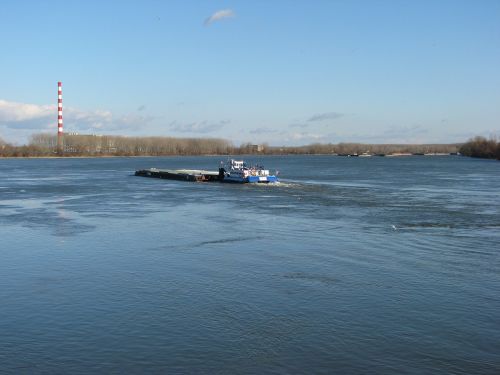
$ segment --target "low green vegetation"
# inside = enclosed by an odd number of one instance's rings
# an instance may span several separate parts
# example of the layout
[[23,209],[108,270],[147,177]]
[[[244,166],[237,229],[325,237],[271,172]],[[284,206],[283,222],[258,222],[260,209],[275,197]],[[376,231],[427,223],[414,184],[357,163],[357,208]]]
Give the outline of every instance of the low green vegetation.
[[495,159],[500,160],[500,143],[495,139],[487,139],[483,137],[475,137],[462,145],[459,150],[462,155],[467,156],[481,158]]

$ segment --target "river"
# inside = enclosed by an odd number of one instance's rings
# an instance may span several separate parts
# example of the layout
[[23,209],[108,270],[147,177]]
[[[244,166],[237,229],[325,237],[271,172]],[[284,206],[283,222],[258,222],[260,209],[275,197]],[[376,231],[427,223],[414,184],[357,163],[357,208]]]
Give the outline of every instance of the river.
[[352,158],[327,156],[250,156],[246,159],[280,171],[280,185],[242,185],[180,182],[132,176],[135,169],[156,168],[218,169],[219,157],[0,159],[0,373],[16,374],[205,373],[349,373],[410,374],[435,373],[472,374],[500,374],[500,163],[496,161],[436,156]]

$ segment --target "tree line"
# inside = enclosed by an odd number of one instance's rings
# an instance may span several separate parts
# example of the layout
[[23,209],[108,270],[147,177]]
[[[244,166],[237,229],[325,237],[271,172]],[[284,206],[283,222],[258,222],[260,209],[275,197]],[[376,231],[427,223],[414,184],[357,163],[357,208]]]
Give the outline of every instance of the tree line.
[[62,149],[58,149],[57,135],[45,133],[38,133],[32,135],[28,144],[20,146],[15,146],[0,140],[0,156],[9,157],[43,157],[63,155],[68,156],[155,156],[178,155],[218,155],[265,154],[269,155],[286,154],[322,154],[359,155],[366,153],[373,155],[408,154],[445,153],[455,153],[459,151],[460,144],[429,144],[415,145],[346,143],[332,144],[324,144],[318,143],[302,146],[270,146],[266,144],[257,145],[249,143],[245,143],[239,146],[235,146],[228,140],[217,138],[185,138],[163,137],[135,137],[64,134]]
[[327,144],[316,143],[304,146],[274,147],[264,148],[264,153],[271,154],[326,154],[349,155],[353,156],[365,154],[382,156],[394,154],[452,154],[458,152],[459,144],[375,144],[349,143]]
[[493,138],[488,139],[479,136],[472,139],[465,143],[460,147],[459,152],[463,155],[472,157],[494,159],[500,160],[500,142]]
[[136,137],[114,136],[84,135],[67,134],[63,136],[62,148],[58,148],[57,136],[45,133],[32,134],[28,145],[16,146],[5,143],[0,143],[0,156],[42,157],[63,155],[68,157],[75,156],[146,156],[228,154],[232,152],[233,148],[232,144],[227,140],[214,138],[184,138],[162,137]]

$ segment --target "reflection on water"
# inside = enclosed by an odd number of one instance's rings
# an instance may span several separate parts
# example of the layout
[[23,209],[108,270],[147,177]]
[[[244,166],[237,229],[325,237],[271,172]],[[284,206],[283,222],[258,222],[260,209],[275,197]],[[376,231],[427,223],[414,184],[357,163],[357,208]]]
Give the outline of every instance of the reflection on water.
[[218,166],[218,157],[71,159],[0,159],[0,236],[1,240],[0,285],[0,358],[3,373],[207,373],[298,373],[500,373],[500,333],[497,316],[500,309],[498,244],[500,240],[500,173],[496,162],[453,157],[419,158],[348,158],[321,156],[272,157],[247,160],[280,170],[281,184],[250,186],[178,182],[134,177],[132,171],[151,167],[213,169]]

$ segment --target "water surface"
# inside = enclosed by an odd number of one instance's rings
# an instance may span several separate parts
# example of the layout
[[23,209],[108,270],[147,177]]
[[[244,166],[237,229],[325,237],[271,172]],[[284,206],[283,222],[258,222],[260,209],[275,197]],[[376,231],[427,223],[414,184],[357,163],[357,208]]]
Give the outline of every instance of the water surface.
[[349,373],[412,374],[431,373],[477,374],[500,373],[500,192],[500,163],[456,157],[348,158],[324,156],[250,157],[248,161],[279,169],[283,182],[276,186],[190,183],[134,177],[133,170],[153,167],[216,169],[220,157],[65,159],[0,159],[0,372],[17,374],[58,373]]

